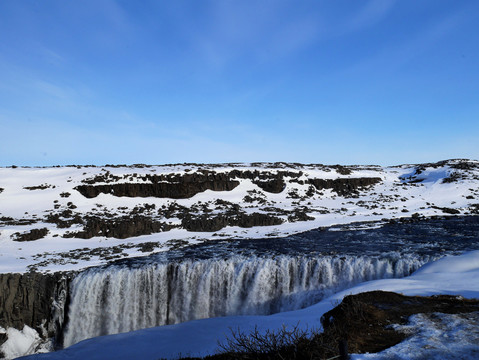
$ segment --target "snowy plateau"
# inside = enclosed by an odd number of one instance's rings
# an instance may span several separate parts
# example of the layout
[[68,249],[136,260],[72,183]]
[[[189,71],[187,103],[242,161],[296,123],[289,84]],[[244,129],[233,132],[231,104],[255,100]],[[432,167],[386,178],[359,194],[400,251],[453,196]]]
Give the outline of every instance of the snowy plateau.
[[[39,359],[152,359],[211,355],[232,328],[263,331],[297,325],[304,329],[321,328],[320,317],[347,295],[378,290],[425,296],[444,294],[479,299],[479,161],[455,159],[434,163],[391,166],[350,166],[285,163],[140,165],[72,166],[39,168],[14,166],[0,169],[0,355],[7,359],[30,354]],[[395,327],[412,335],[408,339],[379,353],[353,355],[354,359],[456,358],[474,359],[479,356],[477,311],[466,316],[454,314],[413,315],[407,323]]]

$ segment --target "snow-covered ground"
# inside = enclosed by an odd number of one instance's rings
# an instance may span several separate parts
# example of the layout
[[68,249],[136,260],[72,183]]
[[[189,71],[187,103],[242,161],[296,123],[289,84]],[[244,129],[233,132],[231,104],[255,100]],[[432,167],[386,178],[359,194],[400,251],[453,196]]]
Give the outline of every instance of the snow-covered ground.
[[[38,168],[0,168],[0,272],[53,271],[76,270],[105,263],[112,259],[147,255],[167,250],[178,245],[193,244],[213,239],[279,237],[320,227],[357,222],[370,222],[414,216],[465,215],[479,212],[479,162],[471,160],[451,160],[433,164],[405,165],[392,167],[364,166],[339,167],[318,165],[272,164],[186,165],[154,166],[87,167],[83,166]],[[197,193],[189,198],[175,199],[160,197],[137,197],[115,196],[110,193],[100,193],[97,197],[87,198],[74,188],[91,182],[96,186],[116,184],[150,184],[152,179],[147,176],[199,174],[203,171],[226,174],[232,171],[251,172],[273,176],[282,172],[285,188],[278,193],[265,191],[252,179],[241,177],[232,179],[240,184],[230,191],[217,191],[207,190]],[[76,238],[68,235],[83,230],[83,224],[69,220],[91,216],[100,219],[112,219],[129,216],[145,205],[151,207],[139,213],[173,228],[167,231],[120,239],[104,235],[87,238]],[[278,225],[249,227],[227,226],[215,232],[195,232],[185,230],[177,211],[165,216],[165,209],[178,207],[189,210],[193,216],[212,216],[232,210],[245,214],[260,213],[280,219],[283,223]],[[380,178],[380,183],[358,188],[350,195],[340,194],[330,188],[318,189],[312,185],[311,180],[355,179],[356,178]],[[44,236],[32,241],[18,241],[20,237],[36,229],[46,231]],[[295,217],[297,213],[306,214],[303,218]],[[57,223],[51,221],[56,215]]]
[[352,360],[421,360],[425,359],[438,360],[454,360],[458,359],[467,360],[475,360],[479,358],[479,312],[463,314],[456,315],[439,313],[427,314],[420,314],[411,316],[409,324],[395,327],[398,331],[405,332],[411,336],[408,339],[399,344],[379,353],[373,354],[364,354],[352,356]]
[[[259,164],[130,166],[26,168],[0,168],[0,273],[25,272],[34,270],[45,272],[76,270],[99,265],[123,258],[143,256],[209,240],[274,238],[327,226],[349,224],[348,228],[376,227],[405,217],[464,216],[479,213],[479,162],[470,160],[449,160],[432,164],[405,165],[392,167],[364,166],[336,166],[285,164]],[[62,351],[43,355],[47,358],[176,358],[179,354],[196,356],[214,353],[217,349],[217,343],[230,334],[230,327],[250,332],[256,325],[261,331],[299,324],[310,329],[320,327],[320,316],[336,305],[345,295],[378,289],[401,292],[407,295],[455,294],[467,297],[479,297],[479,250],[457,257],[447,258],[425,267],[410,277],[368,282],[339,293],[305,309],[264,316],[233,316],[192,321],[85,340]],[[473,334],[478,318],[464,319],[460,317],[438,315],[433,319],[419,316],[412,318],[407,330],[419,336],[383,354],[359,355],[358,359],[372,358],[407,358],[411,348],[421,346],[425,352],[423,358],[435,357],[442,350],[437,346],[424,343],[436,333],[444,333],[461,346],[465,359],[476,351],[476,338],[463,336]],[[205,190],[195,191],[188,197],[171,198],[163,196],[121,196],[111,187],[155,185],[159,181],[169,185],[192,175],[197,178],[212,176],[220,182],[205,187],[222,191]],[[35,330],[26,326],[22,329],[0,329],[9,338],[0,349],[9,359],[24,354],[51,350]],[[215,231],[188,231],[188,219],[208,221],[216,217],[225,222]],[[147,218],[144,232],[112,236],[109,231],[123,221],[128,233],[132,228],[130,222]],[[276,225],[248,227],[248,221],[232,227],[227,223],[242,216],[256,224],[273,219]],[[92,197],[79,191],[79,186],[91,186],[103,189]],[[428,331],[419,331],[421,324],[428,323]],[[447,323],[456,323],[459,330],[447,327]]]
[[[370,281],[338,293],[308,308],[266,316],[238,316],[197,320],[184,323],[140,330],[128,333],[99,337],[83,341],[63,350],[45,354],[33,355],[27,359],[151,359],[166,358],[173,359],[179,356],[202,356],[217,352],[218,341],[222,341],[231,333],[231,329],[247,332],[253,330],[255,326],[261,331],[278,329],[284,326],[292,327],[296,325],[306,329],[319,328],[321,315],[330,310],[347,295],[376,290],[392,291],[408,295],[421,295],[426,296],[438,294],[458,295],[467,298],[479,298],[479,251],[472,251],[459,256],[450,256],[426,265],[407,278]],[[437,314],[426,316],[418,315],[411,317],[410,323],[402,328],[410,332],[411,337],[399,344],[378,354],[353,355],[352,359],[358,360],[369,359],[476,359],[479,352],[478,337],[478,313],[473,313],[466,316]],[[16,334],[3,344],[1,349],[7,356],[15,357],[14,351],[22,346],[27,348],[26,339],[27,335]]]

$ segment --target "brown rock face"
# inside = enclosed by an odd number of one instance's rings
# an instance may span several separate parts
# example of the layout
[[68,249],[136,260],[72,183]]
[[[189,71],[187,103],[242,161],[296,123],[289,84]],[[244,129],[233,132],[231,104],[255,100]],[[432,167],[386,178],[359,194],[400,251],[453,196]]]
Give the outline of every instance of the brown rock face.
[[24,233],[14,233],[12,237],[14,241],[20,241],[18,242],[27,241],[32,241],[40,239],[46,236],[49,232],[47,228],[41,228],[39,229],[33,229],[28,232]]
[[100,193],[111,194],[115,196],[136,197],[154,197],[163,198],[182,199],[189,198],[197,194],[206,190],[221,191],[230,191],[240,184],[238,181],[207,181],[196,183],[160,183],[146,184],[128,183],[101,185],[81,185],[74,188],[87,198],[93,198],[99,195]]
[[[63,326],[64,312],[64,306],[66,301],[68,288],[68,276],[60,273],[48,274],[44,274],[32,272],[24,274],[12,273],[0,274],[0,326],[4,328],[13,327],[21,330],[26,325],[38,331],[40,335],[51,337],[60,333]],[[42,323],[48,334],[43,333],[41,329]]]
[[182,219],[182,226],[189,231],[210,232],[218,231],[226,226],[237,226],[246,228],[258,226],[280,225],[283,221],[282,219],[274,216],[259,213],[247,214],[241,213],[233,216],[221,215],[210,217],[204,215],[196,217],[187,216]]
[[77,186],[75,189],[88,198],[97,197],[100,193],[111,194],[115,196],[136,197],[153,197],[179,199],[189,198],[197,194],[206,190],[221,191],[228,191],[232,190],[239,185],[239,181],[232,180],[228,174],[222,173],[207,172],[201,173],[186,174],[181,176],[176,175],[164,176],[144,176],[141,180],[146,180],[150,183],[126,183],[99,185],[90,184]]
[[276,178],[278,179],[264,180],[254,181],[252,182],[263,190],[267,192],[274,193],[280,193],[285,189],[286,185],[285,181],[281,178]]
[[172,226],[145,216],[126,216],[112,219],[106,219],[95,217],[87,217],[85,221],[84,230],[65,234],[64,237],[71,237],[88,239],[97,236],[113,237],[120,239],[161,232],[170,230]]
[[358,190],[374,185],[381,182],[381,178],[375,177],[364,177],[360,178],[348,178],[326,179],[309,179],[310,184],[314,185],[318,190],[325,189],[331,189],[341,196],[349,196],[354,194],[358,192]]
[[203,170],[192,174],[176,175],[146,175],[139,177],[143,181],[147,181],[147,183],[119,183],[95,185],[98,182],[104,182],[117,181],[120,179],[113,177],[100,177],[84,181],[86,185],[80,185],[74,188],[87,198],[93,198],[102,193],[128,197],[153,197],[179,199],[189,198],[197,194],[206,190],[219,191],[230,191],[239,185],[238,178],[243,179],[250,179],[258,186],[267,192],[275,193],[279,193],[283,191],[286,185],[283,179],[286,176],[296,177],[301,176],[302,172],[292,172],[264,173],[257,171],[243,171],[235,170],[224,173]]
[[380,291],[373,291],[346,296],[340,305],[323,315],[322,322],[326,333],[330,333],[337,339],[348,339],[349,346],[352,353],[377,352],[394,345],[407,338],[407,334],[398,332],[392,328],[390,324],[405,324],[410,315],[421,313],[425,314],[437,312],[451,314],[475,312],[479,310],[479,299],[466,299],[449,295],[438,295],[429,297],[413,296],[406,296],[392,292]]

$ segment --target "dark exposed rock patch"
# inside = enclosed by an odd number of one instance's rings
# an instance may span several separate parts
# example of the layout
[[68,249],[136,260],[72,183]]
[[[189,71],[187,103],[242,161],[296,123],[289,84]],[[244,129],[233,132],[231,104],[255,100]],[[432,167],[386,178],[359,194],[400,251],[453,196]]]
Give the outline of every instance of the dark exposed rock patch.
[[[220,199],[213,203],[197,203],[187,208],[174,202],[157,209],[154,204],[147,204],[139,205],[129,211],[119,208],[122,215],[102,209],[102,213],[82,215],[69,209],[47,215],[44,221],[56,224],[58,228],[69,228],[73,225],[82,225],[84,230],[68,232],[62,236],[68,238],[73,237],[86,239],[96,236],[113,237],[121,239],[167,231],[179,226],[164,221],[168,219],[175,218],[182,220],[182,226],[191,231],[216,231],[226,226],[232,226],[249,227],[281,224],[283,220],[275,216],[259,213],[245,214],[239,205]],[[211,205],[222,212],[222,215],[211,215],[212,211],[209,207]]]
[[55,188],[56,186],[48,184],[42,184],[37,186],[23,187],[23,189],[30,190],[44,190],[50,188]]
[[11,217],[0,217],[0,226],[11,225],[30,225],[38,222],[38,220],[36,219],[15,219]]
[[4,190],[4,188],[0,188],[0,195]]
[[407,335],[394,330],[388,325],[395,324],[406,324],[410,315],[421,313],[430,313],[437,312],[451,314],[465,313],[479,311],[479,299],[466,299],[456,296],[440,295],[428,297],[414,296],[406,296],[392,292],[378,291],[374,291],[346,296],[340,305],[323,315],[322,322],[326,332],[331,331],[336,333],[335,337],[339,339],[348,339],[350,353],[378,352],[395,345],[405,339]]
[[245,196],[243,199],[243,202],[246,203],[252,203],[257,202],[260,204],[266,204],[267,202],[266,198],[259,196],[258,196],[250,191],[250,194]]
[[111,194],[115,196],[138,197],[156,197],[161,198],[184,199],[189,198],[197,194],[206,190],[221,191],[228,191],[232,190],[239,185],[239,181],[205,181],[201,182],[169,183],[162,182],[149,184],[145,183],[128,183],[101,185],[92,186],[84,185],[77,186],[75,190],[79,191],[82,195],[88,198],[93,198],[97,196],[101,193],[107,194]]
[[353,172],[352,171],[350,168],[340,165],[334,165],[330,167],[334,168],[339,174],[344,175],[349,175]]
[[146,235],[170,230],[173,226],[153,219],[145,216],[135,215],[137,216],[129,216],[119,217],[112,219],[106,219],[98,217],[88,216],[84,221],[84,227],[83,231],[71,232],[64,235],[64,237],[71,237],[88,239],[97,236],[112,237],[122,239],[143,235]]
[[304,210],[296,209],[292,214],[288,216],[288,221],[291,222],[303,221],[314,220],[315,218],[308,215],[306,211]]
[[348,178],[326,179],[309,179],[310,184],[314,185],[317,190],[327,189],[331,189],[341,196],[348,196],[356,194],[360,190],[379,183],[382,181],[381,178],[375,177],[362,177],[360,178]]
[[[279,171],[276,173],[245,170],[247,171],[234,170],[224,173],[205,170],[200,170],[194,173],[153,175],[149,174],[144,175],[128,174],[123,178],[106,173],[90,179],[83,180],[84,185],[80,185],[74,188],[87,198],[93,198],[99,195],[100,193],[111,194],[115,196],[138,197],[153,197],[179,199],[189,198],[197,194],[206,190],[221,191],[230,191],[240,184],[237,179],[250,179],[258,186],[265,191],[273,193],[279,193],[283,191],[286,185],[283,179],[285,176],[292,177],[299,177],[303,172]],[[131,181],[134,179],[142,181],[133,183],[129,182],[109,184],[112,182],[121,180],[123,181],[127,180]],[[100,182],[107,184],[94,185]]]
[[205,215],[194,217],[189,215],[184,217],[182,220],[182,227],[189,231],[210,232],[218,231],[226,226],[237,226],[245,228],[248,228],[256,226],[262,226],[279,225],[283,223],[282,219],[268,214],[256,213],[248,214],[240,213],[232,216],[226,215],[209,216]]
[[[106,173],[83,181],[86,185],[80,185],[74,188],[87,198],[93,198],[102,193],[130,197],[153,197],[179,199],[189,198],[205,190],[222,191],[230,191],[240,184],[237,179],[249,179],[264,191],[271,193],[281,193],[286,187],[285,177],[290,177],[292,182],[305,183],[297,179],[304,174],[300,171],[278,171],[277,173],[246,170],[233,170],[229,172],[219,173],[213,171],[201,170],[194,173],[157,175],[148,174],[144,175],[130,174],[123,178]],[[355,193],[361,189],[381,182],[381,178],[339,178],[337,179],[310,179],[309,183],[315,186],[318,190],[325,189],[332,189],[340,195],[345,196]],[[333,167],[342,175],[349,175],[352,171],[348,168],[337,165]],[[133,180],[133,178],[144,182],[110,183],[116,181]],[[94,185],[100,182],[104,184]]]
[[11,327],[22,330],[25,324],[38,331],[40,335],[47,337],[52,337],[61,333],[64,323],[64,306],[66,302],[68,285],[69,279],[69,275],[64,273],[44,274],[33,272],[22,274],[14,273],[0,274],[0,326],[6,328]]
[[108,183],[121,180],[122,178],[123,177],[113,175],[108,171],[105,172],[105,173],[89,178],[82,180],[82,183],[87,184],[106,183]]
[[436,209],[437,209],[442,211],[443,213],[450,214],[458,214],[462,213],[457,209],[444,207],[432,206],[430,207]]
[[278,178],[278,179],[253,181],[255,182],[252,182],[263,190],[267,192],[274,193],[280,193],[285,189],[286,185],[286,184],[282,178]]
[[81,214],[75,213],[70,209],[67,209],[57,213],[48,214],[45,218],[45,222],[52,223],[56,224],[58,228],[69,228],[75,224],[83,224],[84,222],[83,218]]
[[469,160],[465,159],[463,159],[458,162],[450,165],[452,168],[462,170],[475,170],[479,168],[479,164],[477,162],[473,162]]
[[[436,169],[447,165],[454,169],[465,171],[469,171],[478,169],[479,165],[475,162],[465,159],[454,159],[450,160],[445,160],[434,163],[427,163],[419,164],[415,166],[415,176],[419,175],[424,172],[427,168],[431,168]],[[446,183],[451,182],[457,180],[454,176],[459,175],[453,172],[453,177],[445,178],[451,181],[442,181]]]
[[21,242],[24,241],[34,241],[43,238],[48,234],[49,230],[46,228],[42,228],[38,229],[33,229],[29,231],[24,233],[20,233],[18,232],[13,234],[12,236],[12,240]]
[[461,175],[459,173],[455,172],[453,172],[447,177],[442,179],[442,183],[453,183],[459,181],[461,179]]

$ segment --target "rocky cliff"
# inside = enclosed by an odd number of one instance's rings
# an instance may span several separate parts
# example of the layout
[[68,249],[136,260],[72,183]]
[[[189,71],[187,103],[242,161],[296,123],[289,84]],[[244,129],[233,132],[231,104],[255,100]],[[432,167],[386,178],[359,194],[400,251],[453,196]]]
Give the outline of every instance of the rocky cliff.
[[[22,274],[12,273],[0,274],[0,326],[4,328],[15,328],[20,330],[26,325],[34,329],[44,338],[53,338],[62,333],[63,326],[65,325],[65,308],[68,298],[68,286],[70,274],[64,273],[43,274],[34,272]],[[57,337],[55,342],[60,343],[62,339]],[[0,339],[0,346],[6,339]]]

